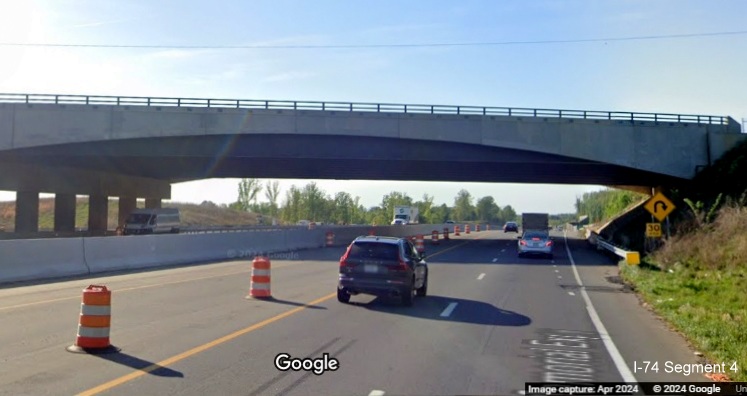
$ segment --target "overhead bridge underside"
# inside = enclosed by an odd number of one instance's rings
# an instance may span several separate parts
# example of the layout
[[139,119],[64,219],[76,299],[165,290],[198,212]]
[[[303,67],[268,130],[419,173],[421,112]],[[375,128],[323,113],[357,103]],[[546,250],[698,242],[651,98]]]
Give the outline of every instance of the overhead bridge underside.
[[427,140],[356,136],[273,134],[237,134],[233,135],[210,135],[128,139],[54,145],[0,152],[0,164],[6,167],[14,165],[72,168],[134,176],[172,183],[207,178],[281,178],[391,180],[447,181],[458,182],[505,182],[616,185],[659,185],[682,180],[663,175],[611,164],[529,151],[472,144]]

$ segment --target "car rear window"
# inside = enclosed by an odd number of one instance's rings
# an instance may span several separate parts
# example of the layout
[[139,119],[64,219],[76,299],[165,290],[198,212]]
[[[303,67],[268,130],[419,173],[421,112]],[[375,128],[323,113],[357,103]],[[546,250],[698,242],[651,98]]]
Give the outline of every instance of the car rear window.
[[541,233],[528,233],[524,234],[524,236],[525,239],[529,239],[538,238],[543,239],[547,238],[547,234]]
[[392,260],[398,260],[399,249],[398,245],[387,243],[365,242],[357,242],[352,245],[348,258],[367,259]]

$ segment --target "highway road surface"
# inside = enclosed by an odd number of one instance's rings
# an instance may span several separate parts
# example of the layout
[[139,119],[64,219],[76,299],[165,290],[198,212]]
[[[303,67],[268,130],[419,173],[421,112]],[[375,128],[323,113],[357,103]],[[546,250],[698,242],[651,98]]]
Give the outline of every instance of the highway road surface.
[[[527,381],[706,381],[705,376],[663,372],[664,363],[693,364],[698,360],[684,341],[640,305],[636,297],[616,281],[617,265],[574,235],[555,234],[555,259],[516,258],[516,235],[491,230],[455,237],[436,246],[426,241],[430,271],[428,296],[416,299],[413,307],[403,307],[393,301],[358,295],[348,304],[339,303],[334,294],[341,247],[299,251],[272,257],[272,301],[246,299],[250,285],[251,261],[238,261],[0,288],[0,394],[17,395],[152,395],[450,395],[454,394],[521,395]],[[91,284],[105,285],[112,290],[111,344],[119,349],[118,353],[92,355],[69,352],[65,349],[75,343],[82,289]],[[278,370],[275,357],[286,353],[290,359],[327,359],[326,371],[318,375],[311,371]],[[645,361],[660,363],[659,373],[641,369]]]

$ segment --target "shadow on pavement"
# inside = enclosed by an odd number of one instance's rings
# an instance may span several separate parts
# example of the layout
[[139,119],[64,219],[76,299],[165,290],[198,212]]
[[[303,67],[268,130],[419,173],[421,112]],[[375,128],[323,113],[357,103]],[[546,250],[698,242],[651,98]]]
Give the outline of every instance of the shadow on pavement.
[[[361,303],[354,301],[358,296],[352,296],[350,305],[360,306],[372,311],[440,321],[445,321],[496,326],[528,326],[531,322],[531,318],[512,311],[505,310],[484,302],[473,300],[440,296],[415,297],[413,306],[409,307],[401,306],[399,298],[390,298],[378,297],[366,303]],[[440,316],[451,303],[456,303],[456,306],[448,317]]]
[[116,352],[118,353],[92,355],[99,358],[126,366],[136,370],[140,370],[152,375],[163,377],[183,378],[184,374],[181,372],[144,360],[122,352]]
[[263,301],[267,302],[293,306],[300,307],[305,307],[311,309],[317,309],[326,310],[327,308],[322,306],[314,305],[309,305],[305,303],[301,303],[293,301],[279,299],[272,297],[267,298],[249,298],[257,301]]

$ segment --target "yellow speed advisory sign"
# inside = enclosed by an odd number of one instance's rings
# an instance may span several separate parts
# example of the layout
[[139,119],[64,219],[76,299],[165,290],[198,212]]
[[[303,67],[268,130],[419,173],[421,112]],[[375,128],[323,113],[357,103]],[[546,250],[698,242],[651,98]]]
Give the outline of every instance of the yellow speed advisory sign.
[[646,226],[646,237],[656,238],[660,238],[662,237],[662,233],[661,224],[659,223],[647,223]]

